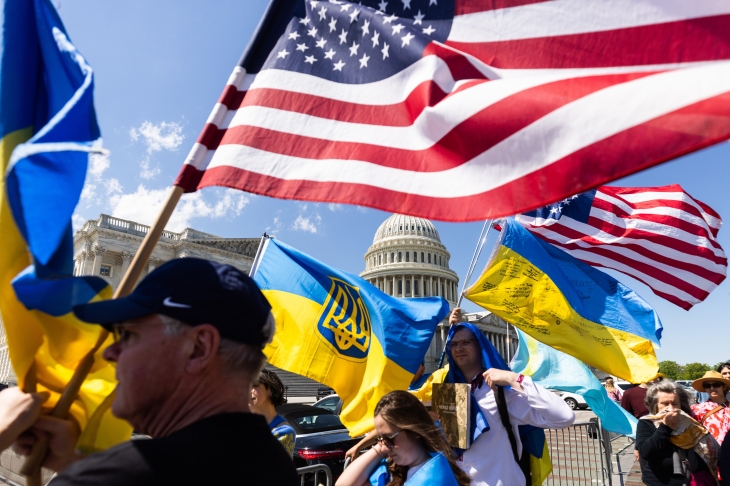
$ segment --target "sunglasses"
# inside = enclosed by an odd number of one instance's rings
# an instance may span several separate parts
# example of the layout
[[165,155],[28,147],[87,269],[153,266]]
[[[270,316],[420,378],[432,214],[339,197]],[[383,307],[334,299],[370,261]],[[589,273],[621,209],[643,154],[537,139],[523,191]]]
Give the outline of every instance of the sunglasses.
[[703,384],[703,388],[707,389],[708,388],[721,388],[724,386],[723,383],[715,382],[706,382],[704,383]]
[[453,349],[467,348],[473,343],[477,341],[473,339],[466,339],[464,340],[456,341],[452,341],[447,344],[447,349],[449,352]]
[[399,435],[402,431],[403,430],[401,430],[392,435],[388,436],[380,437],[382,436],[377,436],[376,439],[378,443],[387,447],[390,449],[394,448],[395,443],[394,441],[395,437]]

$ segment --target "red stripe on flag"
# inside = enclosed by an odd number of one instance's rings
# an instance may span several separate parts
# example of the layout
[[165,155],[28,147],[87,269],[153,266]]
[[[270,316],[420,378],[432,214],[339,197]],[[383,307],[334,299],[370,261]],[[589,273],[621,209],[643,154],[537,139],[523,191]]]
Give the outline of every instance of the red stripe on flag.
[[[445,42],[451,47],[472,55],[489,65],[497,68],[522,69],[609,67],[626,66],[635,66],[730,59],[730,38],[727,34],[730,15],[717,16],[597,32],[492,42]],[[565,46],[581,46],[566,53]]]
[[[549,113],[577,99],[610,86],[651,75],[653,73],[631,73],[577,78],[557,81],[525,90],[493,104],[456,126],[431,147],[423,150],[408,150],[385,147],[371,144],[333,141],[291,134],[263,128],[247,126],[238,126],[227,129],[219,144],[246,145],[257,149],[280,154],[319,160],[354,158],[383,166],[423,172],[435,172],[456,167],[486,151],[510,136]],[[367,114],[359,115],[364,105],[354,105],[351,110],[343,110],[351,116],[372,116],[371,107],[366,108]]]
[[[730,94],[726,93],[686,107],[627,130],[578,151],[544,168],[495,189],[473,196],[451,198],[423,196],[394,191],[362,184],[323,182],[304,180],[284,180],[228,166],[213,167],[207,170],[198,187],[221,185],[278,198],[352,204],[440,220],[457,222],[481,220],[514,214],[514,208],[523,208],[527,211],[543,206],[546,201],[559,201],[585,188],[594,187],[730,138],[730,118],[719,114],[730,112]],[[674,124],[677,117],[688,120],[696,133],[677,133],[665,128]],[[195,188],[184,186],[188,192]]]
[[532,4],[545,2],[551,0],[457,0],[455,7],[455,15],[461,15],[485,11],[516,7]]

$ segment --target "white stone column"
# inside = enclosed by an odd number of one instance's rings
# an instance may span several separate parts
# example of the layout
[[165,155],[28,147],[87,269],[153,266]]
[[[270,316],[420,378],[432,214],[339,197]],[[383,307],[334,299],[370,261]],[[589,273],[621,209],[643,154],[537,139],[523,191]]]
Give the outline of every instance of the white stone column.
[[103,255],[107,250],[106,248],[95,244],[92,250],[94,255],[93,264],[91,275],[98,276],[100,271],[100,267],[102,262]]
[[425,297],[426,295],[425,293],[424,278],[423,274],[421,274],[420,283],[420,291],[421,297]]
[[148,260],[148,264],[147,267],[148,269],[147,274],[151,273],[154,269],[158,267],[163,263],[161,259],[153,257],[152,257]]
[[74,261],[74,276],[79,276],[83,275],[84,268],[84,264],[87,256],[86,251],[81,251],[77,257]]
[[392,291],[391,295],[395,297],[397,296],[396,278],[395,274],[392,278]]
[[415,297],[415,275],[411,274],[411,297]]

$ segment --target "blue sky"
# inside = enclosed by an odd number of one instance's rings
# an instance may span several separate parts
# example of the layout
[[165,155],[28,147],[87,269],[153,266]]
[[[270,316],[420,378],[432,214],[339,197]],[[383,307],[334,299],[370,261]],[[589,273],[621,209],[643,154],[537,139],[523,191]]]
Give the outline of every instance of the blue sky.
[[[77,209],[76,224],[104,213],[149,224],[156,216],[159,207],[251,35],[267,3],[262,0],[217,0],[209,2],[174,0],[107,2],[92,0],[55,0],[70,37],[95,70],[97,113],[109,157],[97,157],[91,163],[83,197]],[[351,206],[304,203],[271,199],[219,188],[207,188],[183,199],[168,228],[178,230],[188,226],[224,237],[256,237],[265,231],[327,263],[357,274],[364,268],[363,256],[376,230],[389,213]],[[626,276],[612,273],[656,307],[666,329],[658,357],[684,363],[696,361],[711,363],[729,359],[730,285],[725,281],[706,301],[687,312],[655,296],[646,286]],[[724,143],[612,183],[627,186],[656,186],[677,183],[724,216],[730,215],[730,143]],[[482,223],[458,224],[434,222],[452,256],[451,267],[463,278]],[[730,229],[720,230],[719,242],[730,250]],[[495,236],[491,234],[476,273],[484,266]],[[466,303],[467,310],[479,310],[476,306]]]

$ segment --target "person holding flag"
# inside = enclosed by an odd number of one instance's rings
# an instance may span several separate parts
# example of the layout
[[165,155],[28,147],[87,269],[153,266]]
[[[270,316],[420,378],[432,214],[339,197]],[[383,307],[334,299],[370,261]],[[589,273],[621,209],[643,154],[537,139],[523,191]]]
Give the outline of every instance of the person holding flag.
[[[451,325],[446,345],[449,369],[445,383],[470,383],[473,400],[477,406],[473,408],[477,415],[477,420],[472,420],[472,445],[459,457],[458,464],[472,479],[472,485],[479,486],[516,485],[525,484],[526,479],[519,462],[527,445],[522,442],[518,425],[528,425],[540,428],[552,428],[559,429],[571,426],[576,418],[573,411],[556,395],[534,383],[530,377],[512,372],[494,347],[476,326],[461,322],[461,309],[455,308],[449,319]],[[542,450],[534,452],[542,456]]]

